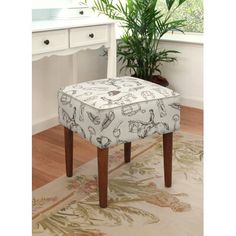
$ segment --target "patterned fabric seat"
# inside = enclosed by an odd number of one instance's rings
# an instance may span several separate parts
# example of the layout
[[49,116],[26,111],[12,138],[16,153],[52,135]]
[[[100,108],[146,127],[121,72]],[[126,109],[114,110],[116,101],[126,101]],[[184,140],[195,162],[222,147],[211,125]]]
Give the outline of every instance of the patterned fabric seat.
[[59,121],[64,127],[66,167],[66,172],[68,177],[73,176],[73,133],[76,132],[93,144],[97,146],[99,198],[100,207],[107,208],[108,168],[108,151],[110,146],[124,143],[124,156],[125,162],[130,162],[131,158],[131,141],[144,138],[154,134],[159,134],[163,135],[163,145],[164,167],[165,186],[170,188],[172,180],[172,154],[173,132],[179,128],[180,124],[180,113],[179,94],[169,89],[147,81],[132,77],[121,77],[117,78],[113,78],[96,80],[72,85],[58,91],[58,107]]
[[63,89],[59,90],[58,94],[59,112],[59,122],[64,126],[73,131],[78,133],[84,138],[88,140],[93,144],[101,148],[106,148],[117,144],[129,142],[140,138],[144,138],[155,133],[161,134],[173,132],[179,128],[180,118],[179,94],[169,89],[156,84],[132,77],[119,77],[121,78],[103,79],[81,83],[69,86]]

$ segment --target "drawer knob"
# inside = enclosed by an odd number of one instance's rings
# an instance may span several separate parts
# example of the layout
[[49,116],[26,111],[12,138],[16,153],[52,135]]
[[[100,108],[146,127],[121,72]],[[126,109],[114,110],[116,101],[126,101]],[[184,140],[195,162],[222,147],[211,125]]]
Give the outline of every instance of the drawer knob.
[[45,45],[49,45],[50,41],[49,40],[45,40],[44,43]]
[[82,10],[78,13],[81,15],[85,14],[84,13],[84,11]]
[[94,34],[92,33],[90,34],[89,35],[90,38],[94,38]]

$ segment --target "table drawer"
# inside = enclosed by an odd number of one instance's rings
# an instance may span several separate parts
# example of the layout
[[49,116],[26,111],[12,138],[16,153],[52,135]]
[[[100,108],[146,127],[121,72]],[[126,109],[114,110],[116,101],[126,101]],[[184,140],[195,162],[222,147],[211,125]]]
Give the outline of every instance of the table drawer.
[[32,34],[32,53],[34,54],[38,54],[42,53],[51,52],[59,50],[68,49],[69,45],[68,38],[68,30],[59,30],[55,31],[51,31],[35,33]]
[[105,25],[103,26],[83,27],[79,28],[75,28],[70,30],[70,47],[77,47],[86,45],[90,45],[95,44],[104,43],[108,41],[108,26]]

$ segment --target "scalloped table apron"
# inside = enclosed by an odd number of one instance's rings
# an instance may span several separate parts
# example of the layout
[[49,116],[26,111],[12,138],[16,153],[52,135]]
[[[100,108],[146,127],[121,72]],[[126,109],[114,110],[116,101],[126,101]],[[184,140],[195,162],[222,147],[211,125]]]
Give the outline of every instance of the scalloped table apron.
[[64,127],[66,166],[66,172],[68,177],[73,176],[73,132],[77,133],[83,138],[97,146],[98,172],[99,200],[100,207],[107,207],[108,164],[108,153],[109,147],[119,144],[124,144],[124,158],[125,162],[130,162],[131,150],[131,142],[138,139],[142,139],[148,136],[155,134],[163,135],[163,145],[164,167],[165,186],[170,188],[172,180],[172,154],[173,132],[179,129],[180,123],[180,95],[172,90],[150,82],[137,78],[124,76],[126,77],[109,78],[90,81],[76,84],[68,86],[58,91],[58,107],[59,121]]

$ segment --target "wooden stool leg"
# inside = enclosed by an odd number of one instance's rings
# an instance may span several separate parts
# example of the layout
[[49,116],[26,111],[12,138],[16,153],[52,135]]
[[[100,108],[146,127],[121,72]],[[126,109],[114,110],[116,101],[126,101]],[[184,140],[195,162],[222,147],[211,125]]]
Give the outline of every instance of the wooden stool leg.
[[98,176],[99,194],[99,203],[101,208],[106,208],[107,206],[107,195],[108,177],[108,153],[109,149],[107,148],[103,149],[97,148],[98,162]]
[[172,181],[172,153],[173,137],[173,133],[168,133],[163,135],[163,145],[164,163],[164,168],[165,186],[167,187],[171,187]]
[[64,127],[64,135],[65,149],[65,153],[66,169],[66,173],[67,177],[72,177],[73,173],[73,131],[69,130],[68,128]]
[[130,162],[131,158],[131,142],[127,143],[125,143],[124,146],[124,153],[125,163],[126,163]]

